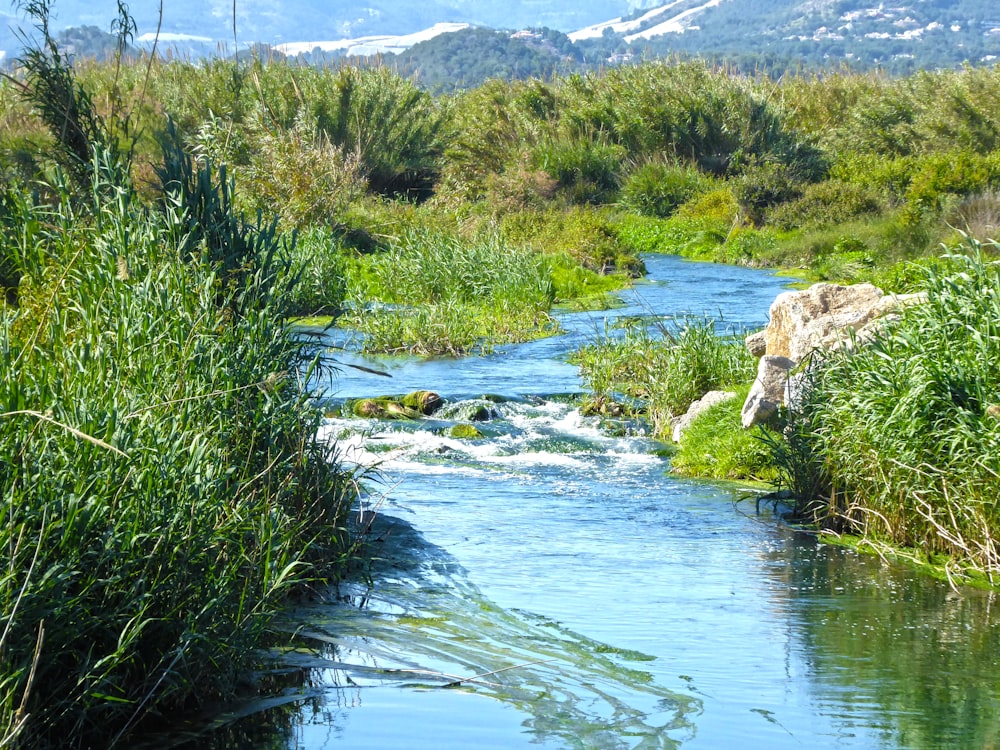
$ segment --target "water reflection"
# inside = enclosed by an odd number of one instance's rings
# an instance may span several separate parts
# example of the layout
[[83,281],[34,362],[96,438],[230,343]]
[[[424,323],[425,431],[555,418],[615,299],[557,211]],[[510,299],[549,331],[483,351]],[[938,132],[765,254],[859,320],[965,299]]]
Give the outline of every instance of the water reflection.
[[834,716],[848,731],[853,727],[878,728],[884,746],[919,750],[935,748],[991,748],[1000,746],[1000,635],[996,593],[973,590],[953,591],[944,583],[900,565],[800,538],[792,538],[787,545],[772,550],[765,569],[774,580],[774,603],[784,617],[808,667],[808,677],[819,711]]
[[[600,643],[534,614],[497,608],[467,579],[463,570],[444,550],[429,544],[412,526],[399,519],[380,519],[375,538],[383,538],[371,576],[379,583],[372,589],[357,583],[340,587],[338,606],[321,605],[296,610],[286,624],[301,643],[312,646],[308,653],[299,652],[293,662],[320,668],[325,698],[337,702],[365,701],[364,691],[376,688],[395,690],[394,700],[408,704],[407,712],[422,701],[420,692],[450,690],[477,697],[476,713],[482,709],[481,700],[492,699],[519,711],[521,737],[507,735],[499,746],[510,746],[511,740],[535,746],[594,748],[675,748],[694,731],[690,719],[700,711],[700,699],[663,688],[643,666],[653,657]],[[409,745],[438,746],[424,726]],[[463,742],[482,746],[467,736]],[[330,717],[333,724],[346,717]]]

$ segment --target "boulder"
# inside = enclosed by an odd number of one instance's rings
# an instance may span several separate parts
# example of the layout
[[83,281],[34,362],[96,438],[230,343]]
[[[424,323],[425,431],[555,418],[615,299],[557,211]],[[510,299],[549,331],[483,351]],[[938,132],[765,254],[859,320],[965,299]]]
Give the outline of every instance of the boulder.
[[736,393],[723,391],[711,391],[692,403],[686,413],[674,421],[672,437],[675,443],[679,443],[683,433],[701,413],[715,405],[736,397]]
[[860,284],[848,286],[820,283],[800,291],[791,291],[780,294],[770,306],[770,321],[766,331],[766,355],[784,357],[799,363],[814,350],[831,348],[850,336],[850,332],[859,330],[886,311],[879,304],[884,295],[881,289],[870,284]]
[[788,357],[778,356],[768,354],[761,358],[758,365],[758,373],[742,409],[742,425],[746,430],[755,425],[768,422],[777,414],[779,407],[783,404],[790,371],[796,363]]
[[431,415],[443,405],[443,400],[437,393],[430,391],[422,390],[409,393],[399,398],[400,403],[404,406],[426,416]]
[[848,286],[820,283],[800,291],[791,291],[779,294],[770,307],[770,322],[764,331],[750,335],[745,340],[748,351],[761,358],[757,378],[743,407],[742,421],[745,428],[770,420],[782,404],[793,408],[801,399],[803,382],[801,375],[789,377],[790,370],[814,352],[833,349],[850,344],[862,344],[871,339],[883,325],[897,317],[903,308],[926,301],[926,294],[885,295],[879,288],[867,283]]

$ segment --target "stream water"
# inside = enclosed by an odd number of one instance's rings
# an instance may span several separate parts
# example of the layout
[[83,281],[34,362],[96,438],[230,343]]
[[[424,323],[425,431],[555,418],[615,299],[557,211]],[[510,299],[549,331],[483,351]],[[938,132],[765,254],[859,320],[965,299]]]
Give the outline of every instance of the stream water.
[[503,395],[476,441],[443,437],[450,413],[418,423],[330,419],[323,429],[349,463],[378,466],[368,504],[377,512],[368,537],[374,561],[364,573],[289,614],[287,624],[302,645],[278,658],[289,681],[269,698],[217,719],[227,729],[213,734],[218,747],[321,748],[770,748],[985,748],[1000,745],[1000,631],[995,596],[981,591],[952,591],[946,584],[874,557],[827,545],[781,525],[737,488],[677,479],[642,435],[612,436],[578,413],[563,395],[581,390],[576,368],[565,362],[566,353],[605,331],[614,317],[689,314],[721,316],[727,325],[759,327],[783,282],[769,273],[654,256],[646,259],[650,275],[611,312],[562,315],[564,335],[480,357],[442,360],[370,360],[335,348],[335,360],[385,369],[392,380],[345,368],[329,388],[330,400],[431,388],[454,409],[485,394]]

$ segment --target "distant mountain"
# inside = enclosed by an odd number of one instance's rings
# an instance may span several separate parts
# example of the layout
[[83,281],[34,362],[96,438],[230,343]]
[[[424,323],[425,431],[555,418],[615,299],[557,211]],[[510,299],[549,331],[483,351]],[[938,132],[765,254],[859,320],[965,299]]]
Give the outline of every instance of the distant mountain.
[[[480,73],[495,65],[499,75],[582,60],[591,66],[664,55],[696,55],[752,67],[760,64],[779,69],[847,63],[860,67],[881,66],[901,73],[917,68],[989,63],[1000,58],[1000,0],[894,0],[891,5],[875,0],[589,0],[583,3],[564,0],[365,0],[363,4],[335,3],[324,0],[236,0],[236,19],[232,18],[233,0],[165,0],[162,20],[155,0],[136,0],[129,6],[138,27],[136,44],[149,46],[159,27],[159,48],[172,47],[176,53],[200,56],[262,43],[289,54],[348,56],[409,51],[407,66],[443,75],[449,69],[469,68],[469,29],[508,30],[507,38],[491,39],[476,69]],[[53,30],[91,26],[106,32],[115,16],[116,0],[54,0]],[[575,50],[563,49],[549,61],[545,46],[505,42],[515,31],[565,31]],[[16,55],[19,46],[9,27],[31,28],[14,10],[0,14],[0,58]],[[466,63],[448,62],[451,52]],[[457,38],[446,38],[459,31],[467,32]]]
[[975,64],[1000,60],[1000,4],[995,0],[896,0],[891,5],[871,0],[674,0],[649,11],[611,19],[570,33],[570,38],[583,46],[627,47],[630,53],[643,55],[692,54],[723,59],[753,61],[781,60],[791,67],[797,62],[808,66],[843,61],[862,67],[877,65],[899,70],[954,65],[967,61]]
[[[582,3],[565,0],[426,0],[416,3],[405,0],[365,0],[348,3],[325,0],[237,0],[235,20],[233,16],[234,0],[164,0],[162,25],[158,16],[159,4],[153,0],[137,0],[129,4],[129,10],[137,22],[139,39],[151,39],[160,25],[161,37],[174,42],[240,43],[261,42],[272,45],[301,42],[328,41],[361,37],[411,34],[441,23],[462,23],[499,29],[518,29],[541,26],[567,31],[657,4],[655,0],[590,0]],[[53,30],[82,26],[95,26],[107,32],[116,12],[116,0],[54,0]],[[15,11],[0,14],[0,25],[25,25]]]

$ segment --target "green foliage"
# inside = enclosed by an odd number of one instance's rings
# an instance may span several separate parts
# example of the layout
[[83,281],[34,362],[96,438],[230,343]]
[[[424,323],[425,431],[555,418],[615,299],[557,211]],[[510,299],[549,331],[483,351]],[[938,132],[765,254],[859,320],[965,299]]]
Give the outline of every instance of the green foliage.
[[995,363],[1000,355],[1000,335],[995,326],[1000,317],[1000,268],[983,254],[984,247],[969,239],[965,255],[952,257],[947,273],[930,272],[927,284],[928,303],[911,307],[900,323],[855,353],[831,353],[812,368],[801,420],[800,452],[820,458],[827,480],[817,493],[802,498],[817,521],[843,526],[878,540],[931,553],[944,553],[993,574],[998,568],[995,539],[998,526],[995,501],[1000,471],[1000,408]]
[[534,165],[554,178],[561,193],[572,203],[591,203],[598,204],[608,202],[618,190],[621,178],[620,171],[626,152],[622,146],[608,142],[599,135],[572,136],[561,134],[537,144],[532,155]]
[[289,275],[297,281],[287,294],[285,301],[289,314],[302,316],[323,315],[337,315],[341,310],[347,295],[347,256],[349,252],[340,238],[328,230],[315,228],[305,231],[289,249]]
[[674,472],[683,476],[729,480],[776,482],[779,476],[771,452],[759,435],[743,428],[741,410],[750,387],[746,385],[735,390],[736,397],[715,405],[700,414],[684,432],[679,448],[671,459],[671,467]]
[[568,254],[549,252],[545,257],[550,270],[556,303],[571,303],[575,306],[605,308],[614,303],[610,295],[615,291],[620,290],[628,280],[619,275],[600,274],[582,266]]
[[[476,349],[488,349],[496,344],[533,338],[551,329],[552,322],[547,314],[555,295],[548,267],[540,256],[526,249],[510,245],[495,234],[466,241],[451,235],[413,231],[387,250],[364,260],[361,273],[353,276],[356,311],[350,316],[350,322],[365,334],[363,345],[368,351],[409,352],[421,354],[460,354]],[[382,304],[365,306],[371,300]]]
[[542,211],[523,211],[503,216],[500,225],[503,236],[513,243],[529,245],[539,253],[570,256],[579,265],[586,269],[603,275],[620,274],[630,278],[643,274],[642,264],[636,253],[641,250],[622,242],[616,225],[607,214],[591,207],[584,206]]
[[640,166],[629,174],[622,187],[619,203],[622,207],[642,215],[666,218],[673,214],[680,205],[709,190],[712,185],[698,169],[684,165],[665,163],[661,161],[652,161]]
[[718,187],[696,195],[679,207],[677,211],[677,217],[684,219],[702,219],[715,221],[721,226],[732,226],[739,220],[739,205],[730,187]]
[[[107,120],[99,114],[89,93],[79,82],[70,63],[50,33],[51,0],[30,0],[23,5],[24,11],[31,17],[41,38],[39,45],[31,44],[24,50],[20,63],[25,72],[25,85],[22,91],[35,109],[57,144],[55,159],[76,179],[78,188],[85,190],[94,184],[103,185],[100,181],[92,183],[91,167],[102,164],[127,169],[132,125],[130,119],[121,113],[117,90],[110,91],[115,109]],[[134,25],[124,6],[119,6],[119,43],[122,49],[134,30]],[[111,157],[98,163],[92,157],[95,147]]]
[[864,151],[865,152],[853,152],[840,156],[832,165],[830,171],[831,179],[853,184],[879,193],[885,201],[891,204],[904,200],[914,172],[915,159],[911,157],[889,156],[881,153]]
[[[239,671],[249,668],[273,613],[294,584],[332,570],[347,549],[343,523],[351,497],[329,447],[315,442],[320,416],[299,386],[308,362],[283,323],[287,282],[278,280],[274,234],[225,221],[224,187],[200,171],[187,183],[206,187],[193,194],[175,180],[157,211],[139,204],[126,184],[94,185],[84,215],[73,209],[88,199],[57,184],[58,205],[32,205],[22,196],[16,254],[21,277],[17,308],[7,310],[0,331],[0,346],[9,365],[0,372],[0,513],[0,553],[7,576],[0,582],[0,610],[5,624],[0,652],[0,702],[4,736],[13,731],[17,747],[109,747],[141,720],[233,695]],[[230,254],[208,247],[236,236],[241,241],[238,268],[225,265]],[[199,212],[200,226],[187,213],[191,195],[215,207]]]
[[615,232],[620,242],[636,253],[672,253],[690,257],[700,257],[714,252],[726,239],[728,226],[711,218],[683,218],[679,216],[666,220],[635,216],[624,216],[615,224]]
[[252,215],[262,211],[276,215],[282,228],[303,230],[311,226],[327,226],[334,223],[351,202],[358,199],[366,190],[365,168],[356,152],[347,152],[344,146],[335,146],[318,126],[301,112],[290,129],[268,128],[257,113],[250,117],[243,131],[248,164],[238,172],[242,209]]
[[885,204],[878,194],[868,186],[836,180],[826,180],[805,186],[800,197],[777,206],[767,212],[767,223],[780,229],[827,226],[845,223],[860,217],[879,214],[884,208]]
[[787,166],[773,161],[764,161],[747,168],[733,184],[733,192],[745,217],[755,226],[763,225],[767,211],[778,205],[800,197],[803,186],[797,182],[793,173]]
[[743,343],[743,336],[736,332],[718,335],[716,322],[710,319],[688,317],[658,324],[656,336],[643,326],[626,329],[623,335],[605,338],[576,352],[574,358],[594,400],[611,401],[616,393],[644,400],[656,435],[669,436],[672,419],[686,412],[691,403],[710,391],[746,382],[753,378],[756,365]]
[[679,159],[691,159],[703,169],[716,174],[738,171],[751,160],[769,158],[796,169],[804,175],[815,172],[818,154],[794,133],[783,127],[779,108],[769,100],[767,92],[757,89],[749,79],[730,75],[698,63],[646,63],[612,69],[600,76],[571,77],[566,80],[567,120],[578,132],[597,131],[607,133],[636,157],[665,153]]
[[312,105],[320,125],[332,143],[358,155],[371,190],[379,194],[427,197],[440,169],[442,115],[432,99],[409,80],[384,67],[363,69],[343,68],[323,97]]
[[956,150],[926,156],[920,160],[914,171],[906,196],[910,213],[917,217],[928,214],[937,215],[944,208],[946,200],[951,196],[965,196],[986,191],[1000,186],[1000,158],[992,155],[985,156],[963,150]]

